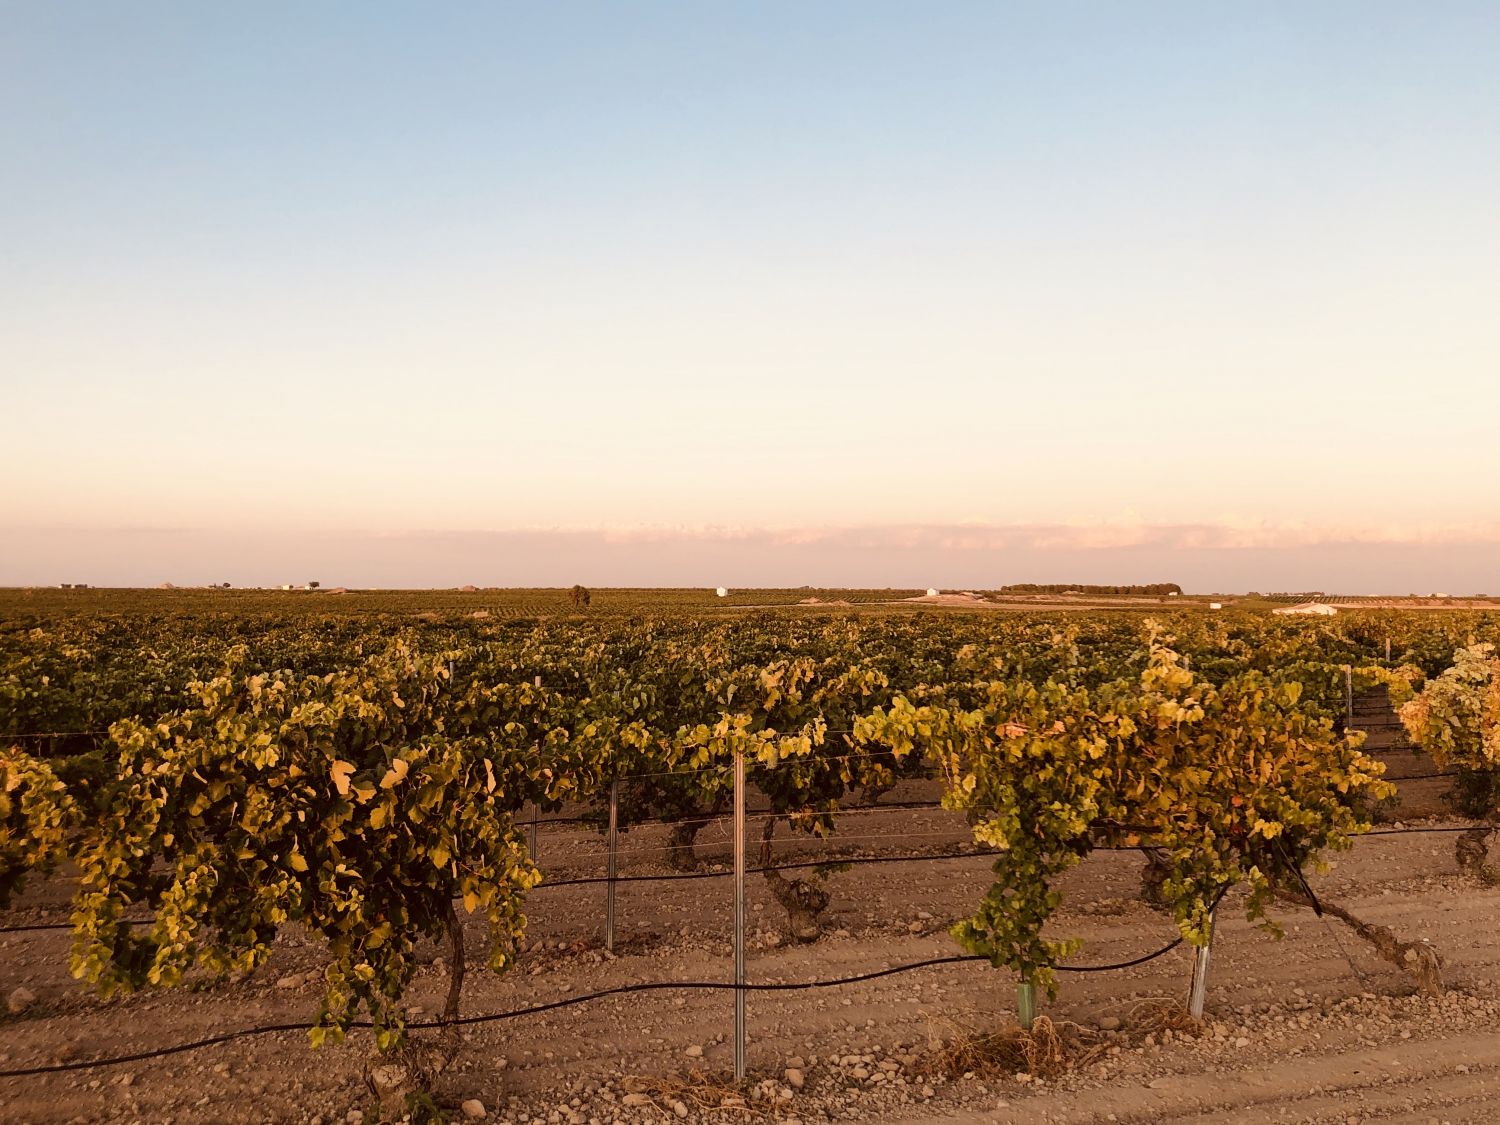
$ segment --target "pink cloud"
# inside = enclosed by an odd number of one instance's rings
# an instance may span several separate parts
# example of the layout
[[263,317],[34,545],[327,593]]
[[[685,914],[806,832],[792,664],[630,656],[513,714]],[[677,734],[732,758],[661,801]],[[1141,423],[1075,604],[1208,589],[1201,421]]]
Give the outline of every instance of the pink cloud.
[[1490,524],[1411,527],[1319,526],[1243,521],[1168,524],[1124,518],[1118,521],[1031,524],[910,524],[881,526],[756,528],[727,525],[590,528],[555,527],[488,531],[324,532],[260,529],[231,532],[170,528],[15,528],[6,532],[7,552],[0,559],[0,584],[18,585],[78,581],[99,585],[191,584],[226,581],[243,586],[314,580],[348,586],[556,585],[639,586],[868,586],[989,588],[1022,581],[1110,582],[1177,581],[1195,590],[1322,589],[1352,593],[1450,589],[1469,592],[1499,589],[1500,527]]

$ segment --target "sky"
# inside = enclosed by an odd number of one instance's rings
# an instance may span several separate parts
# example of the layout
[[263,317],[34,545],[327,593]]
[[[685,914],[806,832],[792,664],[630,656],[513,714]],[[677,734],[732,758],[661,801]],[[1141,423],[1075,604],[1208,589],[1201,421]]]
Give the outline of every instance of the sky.
[[969,2],[324,4],[0,3],[0,584],[321,581],[326,585],[876,585],[968,587],[1027,581],[1177,581],[1194,590],[1500,591],[1500,8],[1489,2]]

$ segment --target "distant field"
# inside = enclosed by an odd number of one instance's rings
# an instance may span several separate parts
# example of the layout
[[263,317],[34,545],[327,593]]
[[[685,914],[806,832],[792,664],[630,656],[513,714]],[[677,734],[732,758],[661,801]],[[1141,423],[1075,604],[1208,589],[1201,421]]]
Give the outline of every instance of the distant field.
[[[926,591],[912,588],[736,588],[721,599],[709,588],[590,588],[591,604],[584,612],[573,606],[568,588],[507,588],[403,590],[302,590],[175,588],[0,588],[0,619],[12,621],[100,614],[187,616],[222,614],[281,617],[314,614],[321,616],[411,615],[505,619],[548,618],[582,613],[592,616],[684,613],[710,616],[756,609],[784,609],[801,613],[856,612],[864,613],[953,612],[1002,609],[1043,611],[1105,609],[1159,612],[1166,610],[1206,610],[1212,599],[1236,610],[1266,612],[1293,599],[1226,595],[1138,596],[1090,596],[1075,594],[1000,594],[993,591],[973,591],[975,598],[949,597],[918,601]],[[1500,606],[1500,599],[1325,595],[1319,599],[1349,609],[1490,609]]]
[[[77,590],[50,588],[0,588],[0,616],[7,618],[105,613],[259,613],[281,615],[315,612],[321,615],[408,614],[471,615],[479,611],[496,618],[568,615],[578,613],[566,588],[520,588],[407,590],[293,591],[244,589],[152,589],[96,588]],[[794,606],[814,598],[821,603],[848,603],[833,609],[898,602],[926,591],[914,589],[837,590],[805,588],[732,590],[722,599],[709,588],[592,588],[589,615],[725,611],[757,606]]]

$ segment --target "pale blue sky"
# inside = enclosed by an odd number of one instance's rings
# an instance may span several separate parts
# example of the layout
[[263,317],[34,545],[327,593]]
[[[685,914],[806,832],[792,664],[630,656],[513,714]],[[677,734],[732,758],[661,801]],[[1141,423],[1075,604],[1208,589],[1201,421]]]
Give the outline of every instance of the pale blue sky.
[[[737,583],[825,565],[809,582],[836,583],[855,555],[776,547],[792,537],[881,528],[858,564],[862,584],[899,540],[891,582],[942,582],[960,567],[949,528],[988,528],[994,580],[1172,577],[1191,536],[1209,535],[1227,581],[1268,550],[1311,586],[1407,589],[1413,550],[1433,567],[1431,585],[1487,586],[1474,544],[1500,543],[1500,11],[1491,3],[859,3],[457,5],[0,3],[0,370],[7,423],[0,454],[0,582],[50,581],[72,560],[79,580],[276,581],[319,532],[349,545],[326,561],[326,581],[447,582],[419,548],[364,578],[362,537],[398,535],[441,552],[441,534],[563,529],[654,534],[590,578],[627,584],[694,580],[682,558],[701,542],[756,544]],[[543,550],[469,580],[526,583],[552,579]],[[227,544],[182,563],[145,531]]]

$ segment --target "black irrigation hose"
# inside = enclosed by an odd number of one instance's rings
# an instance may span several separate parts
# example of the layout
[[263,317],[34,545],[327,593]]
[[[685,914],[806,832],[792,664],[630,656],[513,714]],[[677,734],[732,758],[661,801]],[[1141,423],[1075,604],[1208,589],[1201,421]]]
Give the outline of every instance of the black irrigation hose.
[[[910,811],[941,810],[945,807],[940,801],[912,801],[846,805],[833,810],[812,810],[804,815],[839,815],[849,812],[877,810]],[[714,812],[704,811],[704,813],[656,819],[647,819],[619,825],[618,830],[623,833],[633,829],[676,826],[682,824],[700,822],[705,824],[732,817],[731,811]],[[605,813],[542,817],[531,819],[513,818],[513,825],[521,828],[587,824],[602,828],[606,822]],[[780,811],[770,808],[753,808],[745,810],[747,817],[770,815],[782,816],[803,815],[792,811]]]
[[[946,808],[941,801],[894,801],[840,806],[834,810],[813,810],[813,815],[827,814],[837,816],[844,813],[877,810],[910,811],[941,811]],[[729,818],[732,814],[728,811],[715,813],[707,810],[702,813],[675,817],[646,819],[618,826],[621,833],[634,829],[675,826],[687,823],[701,822],[705,824]],[[534,819],[514,818],[515,826],[524,828],[566,825],[592,825],[602,827],[605,822],[604,813],[538,817]],[[1415,781],[1451,779],[1457,776],[1447,771],[1382,779],[1395,784]],[[769,808],[746,810],[748,816],[776,815],[785,817],[788,813]]]
[[[1069,966],[1059,965],[1055,967],[1055,971],[1081,973],[1113,971],[1134,967],[1146,963],[1162,956],[1180,946],[1186,940],[1180,933],[1176,938],[1158,950],[1127,961],[1101,966]],[[1229,883],[1220,888],[1208,910],[1210,917],[1233,887]]]
[[1358,835],[1365,836],[1376,836],[1414,834],[1451,834],[1468,832],[1474,830],[1472,827],[1430,827],[1419,826],[1415,827],[1382,829],[1373,829]]
[[[729,878],[735,873],[731,870],[617,876],[613,879],[607,876],[592,876],[543,881],[532,890],[562,887],[590,885],[661,882]],[[808,869],[823,866],[902,862],[941,861],[990,855],[987,851],[946,855],[914,854],[886,857],[856,857],[747,868],[746,874],[761,874],[773,871]],[[0,927],[0,934],[72,929],[72,923],[46,923]],[[148,922],[152,919],[122,919],[138,923]]]
[[[774,871],[804,870],[827,866],[852,866],[904,862],[942,862],[992,856],[999,852],[975,851],[934,855],[912,853],[890,856],[836,858],[747,868],[746,874],[762,874]],[[616,876],[613,881],[607,876],[592,876],[542,881],[534,890],[559,887],[591,885],[662,882],[727,878],[733,875],[733,870],[690,872]],[[1375,829],[1358,835],[1375,836],[1418,834],[1457,834],[1472,831],[1470,827],[1418,827]],[[0,935],[33,932],[71,930],[72,923],[39,923],[0,927]],[[1128,851],[1139,850],[1135,846],[1115,845],[1094,848],[1095,851]],[[121,919],[143,925],[152,919]]]
[[[746,868],[746,875],[780,871],[802,870],[828,866],[852,866],[901,862],[942,862],[999,855],[999,850],[939,854],[915,853],[887,856],[834,858]],[[735,874],[732,870],[616,876],[612,881],[608,876],[592,876],[543,881],[535,889],[556,887],[638,882],[661,882],[726,878]],[[1375,829],[1352,837],[1422,833],[1444,834],[1463,833],[1473,829],[1465,827],[1413,827],[1397,829]],[[1097,845],[1092,851],[1137,851],[1139,845]]]
[[[422,1030],[481,1024],[545,1013],[613,996],[665,990],[703,990],[761,992],[781,992],[845,986],[875,980],[923,968],[991,960],[983,955],[948,955],[833,979],[785,983],[737,984],[729,982],[647,982],[623,986],[516,1009],[455,1019],[408,1023],[410,1029]],[[277,1024],[246,1029],[129,1055],[0,1071],[0,1078],[19,1078],[98,1068],[154,1059],[260,1035],[309,1030],[305,1024]],[[1161,949],[1124,962],[1094,966],[1056,966],[1058,972],[1102,972],[1134,967],[1165,955],[1184,942],[1180,936]],[[374,1025],[369,1021],[353,1021],[349,1029],[371,1029]]]
[[1444,779],[1449,781],[1454,779],[1458,776],[1451,772],[1433,772],[1431,773],[1402,776],[1387,776],[1380,779],[1396,784],[1405,782]]
[[1309,901],[1316,918],[1323,919],[1324,911],[1319,900],[1306,879],[1299,863],[1295,862],[1287,852],[1279,838],[1272,838],[1271,843],[1274,850],[1280,855],[1282,860],[1292,871],[1303,893]]
[[1071,966],[1061,965],[1055,966],[1055,972],[1088,973],[1122,970],[1146,963],[1165,955],[1180,946],[1185,939],[1180,935],[1166,945],[1157,950],[1127,961],[1104,965],[1082,966]]
[[[990,960],[982,955],[950,955],[839,978],[806,982],[751,984],[716,982],[648,982],[609,989],[522,1008],[446,1021],[424,1021],[408,1024],[411,1029],[431,1029],[493,1022],[562,1009],[611,996],[665,990],[721,990],[755,992],[779,992],[843,986],[870,981],[922,968]],[[304,1024],[276,1024],[247,1029],[130,1055],[0,1071],[0,1078],[19,1078],[119,1065],[168,1056],[254,1036],[305,1030]],[[1181,934],[1161,948],[1128,960],[1102,965],[1054,967],[1057,972],[1086,973],[1117,971],[1139,966],[1164,956],[1184,944]],[[1231,888],[1222,886],[1209,909],[1215,910]],[[353,1021],[349,1029],[370,1029],[374,1025],[369,1021]],[[929,859],[956,857],[922,857]]]
[[[260,1035],[293,1031],[306,1032],[307,1024],[280,1024],[250,1028],[140,1053],[79,1062],[57,1064],[0,1071],[0,1078],[18,1078],[120,1065],[163,1057]],[[355,1027],[370,1027],[369,1022],[360,1022]]]
[[[828,987],[859,982],[925,967],[987,958],[968,955],[957,955],[908,964],[846,978],[787,984],[748,984],[740,986],[730,982],[649,982],[622,986],[517,1009],[461,1018],[451,1021],[426,1021],[409,1023],[407,1028],[423,1030],[499,1021],[552,1011],[616,995],[677,989],[684,990],[776,991]],[[96,1068],[152,1059],[259,1035],[308,1030],[307,1024],[276,1024],[240,1030],[147,1052],[98,1059],[0,1071],[0,1078],[16,1078]],[[374,1023],[363,1020],[350,1023],[349,1029],[371,1029]]]
[[[875,864],[899,862],[933,862],[990,856],[999,852],[965,852],[946,854],[909,854],[888,856],[835,858],[746,868],[745,875],[833,866]],[[544,881],[535,888],[604,884],[612,881],[618,884],[632,882],[657,882],[725,878],[733,876],[733,870],[690,872],[627,876],[618,876],[612,880],[607,876],[594,876]]]
[[[890,856],[836,858],[832,859],[746,868],[746,874],[762,874],[775,871],[798,870],[827,866],[856,865],[902,862],[946,861],[990,856],[996,852],[965,852],[937,855],[916,853]],[[735,873],[731,870],[617,876],[612,880],[607,876],[592,876],[543,881],[532,890],[572,886],[650,882],[728,878]],[[73,929],[71,923],[47,923],[0,927],[0,934]],[[147,919],[120,919],[142,925],[153,920]]]
[[64,930],[69,930],[73,928],[72,923],[53,923],[22,925],[0,927],[0,934]]
[[100,738],[108,736],[109,730],[99,731],[43,732],[36,732],[0,734],[0,741],[22,739],[56,739],[76,737],[89,737]]

